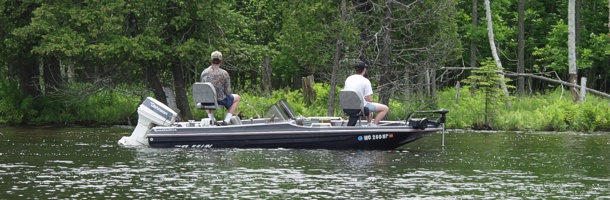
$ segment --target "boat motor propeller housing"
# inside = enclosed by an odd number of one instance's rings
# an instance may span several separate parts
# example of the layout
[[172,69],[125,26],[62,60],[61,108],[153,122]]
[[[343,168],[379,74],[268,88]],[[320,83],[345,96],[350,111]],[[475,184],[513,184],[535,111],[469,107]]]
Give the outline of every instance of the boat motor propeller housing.
[[118,142],[120,145],[129,146],[147,146],[149,145],[148,141],[146,137],[146,133],[155,125],[164,126],[168,126],[174,123],[177,117],[177,113],[167,106],[152,97],[148,97],[137,109],[138,113],[138,123],[136,127],[132,133],[129,137],[126,136],[121,138]]

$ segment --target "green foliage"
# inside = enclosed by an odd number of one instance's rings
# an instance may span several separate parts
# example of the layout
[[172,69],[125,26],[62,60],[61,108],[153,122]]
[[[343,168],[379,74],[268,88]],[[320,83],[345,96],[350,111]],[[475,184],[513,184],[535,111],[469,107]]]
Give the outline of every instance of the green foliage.
[[33,108],[34,102],[33,98],[29,97],[25,97],[21,91],[18,87],[18,85],[15,81],[0,79],[0,123],[19,124],[23,123],[23,120],[28,118],[30,116],[34,116],[38,114],[37,110]]
[[[610,124],[610,116],[609,112],[610,108],[610,101],[599,97],[589,95],[585,102],[574,104],[571,99],[570,93],[561,89],[557,89],[546,94],[539,94],[529,97],[525,97],[514,99],[511,107],[499,107],[496,111],[493,122],[495,130],[530,131],[605,131],[609,130]],[[455,104],[455,90],[451,89],[447,89],[439,92],[439,107],[443,107],[450,110],[447,121],[447,128],[454,129],[471,129],[477,126],[482,116],[484,99],[481,90],[477,91],[476,95],[471,97],[469,87],[462,87],[460,90],[459,101]]]
[[[333,45],[327,44],[334,44],[336,30],[333,30],[330,26],[337,18],[337,4],[326,3],[306,0],[308,1],[295,1],[285,3],[286,9],[283,10],[283,22],[280,34],[278,38],[278,50],[281,54],[274,63],[275,64],[282,67],[287,66],[287,68],[279,70],[293,73],[302,70],[309,72],[317,72],[318,68],[326,66],[332,59]],[[354,34],[356,32],[347,32]]]
[[438,93],[438,97],[439,101],[438,106],[440,108],[444,108],[450,111],[447,117],[447,127],[451,127],[457,129],[470,129],[476,125],[480,121],[483,116],[484,112],[484,104],[485,98],[483,98],[483,95],[480,95],[481,91],[478,91],[479,94],[475,95],[470,95],[470,86],[463,86],[459,91],[459,99],[455,101],[456,92],[453,88],[449,88]]
[[[137,119],[136,111],[142,97],[118,91],[126,91],[130,89],[126,86],[120,86],[113,90],[102,89],[92,95],[86,96],[48,96],[35,99],[29,98],[22,98],[16,84],[4,81],[0,90],[0,123],[20,124],[25,117],[30,119],[29,124],[34,125],[52,124],[63,125],[77,124],[88,125],[127,124],[130,120],[133,124]],[[529,97],[515,99],[510,107],[501,106],[496,108],[493,120],[494,128],[498,130],[529,131],[610,131],[610,101],[594,96],[588,96],[587,101],[574,104],[569,93],[560,89],[544,94],[539,94]],[[409,113],[415,110],[424,110],[445,108],[450,111],[447,117],[446,127],[450,129],[470,129],[478,127],[485,112],[484,105],[486,98],[482,89],[478,90],[475,95],[471,95],[469,85],[460,89],[459,98],[456,103],[455,89],[446,89],[438,92],[438,98],[436,106],[425,105],[420,103],[408,102],[393,100],[390,104],[389,120],[404,120]],[[265,97],[246,93],[240,94],[242,101],[238,110],[243,115],[245,119],[262,117],[269,106],[282,99],[286,99],[292,106],[297,115],[308,116],[325,116],[327,111],[327,103],[329,88],[327,84],[319,83],[313,85],[318,95],[316,103],[307,107],[303,100],[301,91],[297,90],[289,91],[277,90],[269,97]],[[86,90],[91,85],[75,84],[70,84],[68,90]],[[207,118],[205,111],[196,110],[192,106],[195,119]],[[227,109],[222,109],[215,112],[215,117],[219,119],[224,118]],[[335,105],[335,116],[342,116],[337,101]]]
[[[131,120],[138,119],[135,113],[140,97],[111,90],[100,90],[92,95],[86,96],[45,96],[34,99],[30,98],[23,98],[15,84],[11,85],[3,84],[0,91],[2,95],[2,101],[0,101],[0,122],[4,122],[14,124],[28,123],[28,125],[44,125],[49,124],[64,125],[77,124],[92,125],[115,124],[127,124]],[[83,90],[91,85],[74,83],[67,85],[66,91]],[[30,121],[23,121],[24,118]]]
[[[535,66],[536,70],[545,71],[547,70],[540,67],[544,67],[561,73],[568,70],[568,50],[567,46],[568,30],[568,26],[561,19],[558,24],[553,26],[549,34],[546,39],[546,45],[541,48],[535,48],[533,55],[538,57],[539,64]],[[577,60],[577,69],[584,69],[592,67],[592,60],[594,55],[592,50],[584,47],[580,47],[575,50],[579,56]]]
[[[487,35],[483,3],[478,4],[478,24],[472,24],[472,1],[437,0],[420,2],[407,9],[402,6],[393,6],[391,18],[384,17],[385,2],[370,0],[371,10],[363,12],[364,5],[348,1],[347,21],[339,21],[340,1],[211,0],[207,1],[180,0],[104,1],[0,1],[0,119],[0,123],[68,124],[73,123],[124,123],[128,117],[134,118],[135,107],[142,97],[119,92],[120,88],[104,89],[87,94],[76,92],[92,88],[111,88],[122,84],[143,86],[146,69],[155,69],[161,85],[173,85],[171,66],[179,65],[183,70],[187,86],[196,80],[203,67],[207,66],[209,53],[214,50],[221,50],[225,55],[227,69],[244,85],[236,86],[243,102],[239,109],[246,117],[255,117],[277,100],[286,98],[302,116],[325,115],[328,103],[329,84],[316,84],[317,100],[313,106],[304,106],[301,92],[297,90],[277,90],[269,96],[261,97],[260,84],[250,84],[259,79],[261,58],[270,58],[274,78],[289,86],[290,77],[313,73],[327,74],[334,56],[334,48],[338,37],[344,38],[342,61],[360,58],[371,59],[371,63],[378,63],[382,43],[379,39],[385,32],[383,20],[395,19],[390,28],[393,50],[390,73],[373,72],[372,77],[393,81],[412,76],[397,75],[407,71],[419,71],[420,67],[460,66],[469,60],[470,41],[476,41],[477,61],[492,68],[488,59],[491,55]],[[584,103],[575,104],[568,102],[554,91],[548,95],[517,99],[511,108],[499,106],[504,100],[498,94],[491,71],[473,71],[479,90],[475,96],[470,96],[468,89],[461,90],[459,103],[455,103],[450,91],[439,92],[437,100],[429,99],[422,102],[407,102],[396,98],[390,100],[388,119],[401,119],[413,110],[436,109],[432,105],[451,110],[448,122],[451,127],[469,128],[480,122],[485,116],[494,113],[494,127],[509,130],[608,130],[607,102],[591,97]],[[567,17],[567,1],[535,0],[527,2],[525,13],[526,72],[554,70],[565,73],[567,66],[567,27],[564,21]],[[610,40],[605,22],[607,18],[607,1],[591,0],[581,5],[581,30],[577,52],[579,73],[598,76],[589,86],[600,89],[609,77]],[[37,69],[50,63],[45,63],[49,57],[59,59],[62,67],[72,66],[75,70],[74,82],[64,86],[63,93],[30,97],[23,95],[18,81],[41,77],[37,73],[31,77],[20,77],[20,69]],[[515,72],[517,45],[517,1],[499,0],[491,2],[495,36],[506,70]],[[454,59],[462,50],[464,59]],[[195,111],[196,117],[204,116],[201,111]],[[341,111],[335,106],[335,114],[340,115]],[[224,110],[216,113],[223,115]]]

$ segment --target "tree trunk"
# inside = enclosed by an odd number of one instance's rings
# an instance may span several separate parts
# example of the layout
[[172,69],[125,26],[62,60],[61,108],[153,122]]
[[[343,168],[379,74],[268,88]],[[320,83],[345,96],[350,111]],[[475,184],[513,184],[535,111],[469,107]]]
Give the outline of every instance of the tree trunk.
[[[366,47],[370,47],[369,46],[371,35],[371,31],[367,28],[365,27],[369,27],[372,22],[368,18],[364,21],[365,26],[360,26],[360,40],[363,42],[361,47],[359,50],[358,55],[358,59],[368,64],[370,64],[371,63],[366,52]],[[367,0],[354,0],[355,4],[357,5],[356,10],[364,15],[372,15],[373,4],[371,1]]]
[[379,98],[379,102],[386,105],[389,105],[390,93],[390,87],[389,87],[391,72],[393,71],[391,67],[392,41],[391,35],[392,25],[392,12],[391,5],[393,4],[393,0],[385,0],[385,6],[384,11],[385,17],[383,20],[383,28],[381,36],[383,43],[381,46],[381,50],[380,55],[381,57],[379,73],[381,78],[378,80],[381,87],[379,91],[380,96]]
[[258,70],[251,70],[250,73],[250,84],[254,86],[258,84],[257,80],[258,78]]
[[[502,64],[498,55],[494,39],[493,27],[491,11],[490,5],[490,1],[489,0],[485,0],[486,12],[487,23],[489,42],[490,42],[490,46],[492,53],[492,55],[496,63],[498,70],[503,70]],[[504,75],[500,74],[501,81],[501,87],[504,92],[506,97],[509,97],[509,95],[506,84],[504,80]],[[510,102],[507,101],[507,105],[510,105]]]
[[[580,45],[581,40],[580,33],[581,29],[584,30],[586,25],[585,23],[581,23],[585,19],[581,19],[581,13],[580,15],[581,7],[581,6],[586,6],[586,2],[582,5],[581,4],[581,0],[576,0],[575,3],[574,19],[575,25],[575,46],[577,49]],[[580,58],[577,52],[576,59]]]
[[[571,84],[577,84],[577,76],[576,57],[575,34],[575,28],[576,30],[575,23],[575,0],[569,0],[568,9],[568,47],[569,75],[569,79]],[[571,86],[570,89],[574,102],[577,102],[579,98],[579,93],[577,87]]]
[[[471,33],[470,50],[470,67],[475,68],[476,68],[477,64],[476,58],[478,57],[476,56],[477,50],[477,43],[473,33],[472,35]],[[477,11],[478,6],[477,4],[478,0],[472,0],[472,23],[472,27],[476,28],[478,23],[478,9]]]
[[302,77],[302,89],[304,97],[305,104],[307,105],[311,105],[315,102],[316,98],[316,92],[313,88],[314,76],[312,75],[310,75],[306,77]]
[[[334,116],[334,111],[335,99],[337,80],[337,72],[339,68],[341,58],[342,58],[343,41],[342,34],[343,30],[337,30],[337,39],[334,58],[333,61],[333,65],[331,77],[331,85],[329,93],[329,103],[327,112],[327,116]],[[347,0],[342,0],[341,3],[340,13],[341,13],[340,19],[341,24],[345,22],[347,17]]]
[[272,84],[271,80],[272,76],[272,73],[270,65],[270,58],[268,57],[264,57],[262,60],[262,85],[263,93],[268,96],[270,96],[272,91]]
[[[474,35],[474,31],[471,35],[471,37],[470,48],[470,67],[473,68],[477,68],[477,42]],[[474,28],[478,27],[478,1],[480,0],[472,0],[472,27]],[[472,84],[474,85],[471,85],[470,90],[472,96],[475,96],[476,92],[476,84]]]
[[179,110],[179,114],[182,119],[192,119],[193,117],[191,112],[187,94],[186,89],[186,83],[184,77],[184,73],[183,66],[179,64],[172,63],[171,67],[174,81],[173,80],[174,86],[174,91],[176,99],[176,105]]
[[39,81],[40,71],[35,58],[29,53],[23,53],[18,56],[15,64],[12,66],[16,66],[18,70],[19,84],[21,91],[25,94],[23,95],[33,97],[35,98],[41,95],[41,90],[39,85]]
[[[35,58],[28,52],[19,55],[12,65],[17,68],[20,89],[26,97],[38,98],[42,94],[40,88],[39,81],[40,71]],[[28,124],[30,119],[30,115],[26,112],[21,119],[21,124]]]
[[[160,80],[157,76],[157,71],[153,65],[154,61],[141,61],[145,67],[144,71],[147,85],[149,89],[151,89],[156,99],[161,102],[167,105],[167,100],[163,88],[162,84]],[[126,18],[126,22],[127,26],[126,33],[127,34],[132,37],[136,37],[139,33],[138,25],[137,20],[135,13],[131,12]]]
[[[244,87],[246,84],[245,79],[246,81],[246,73],[243,71],[241,71],[237,73],[238,75],[238,81],[237,79],[238,85],[239,87],[244,88]],[[198,79],[197,82],[199,81]]]
[[60,60],[58,59],[54,56],[51,56],[44,60],[46,61],[43,66],[43,77],[45,88],[45,94],[49,94],[54,91],[60,88],[62,82]]
[[167,105],[167,101],[162,87],[162,83],[161,82],[157,76],[158,72],[157,71],[153,65],[153,61],[148,61],[145,66],[146,66],[145,72],[146,74],[146,79],[148,87],[152,90],[154,95],[157,100]]
[[[525,13],[524,15],[525,5],[525,0],[519,0],[518,5],[518,62],[517,73],[524,73],[524,44],[525,46],[524,37],[524,19]],[[524,77],[518,77],[517,80],[517,92],[519,96],[524,96],[524,92],[525,84]]]

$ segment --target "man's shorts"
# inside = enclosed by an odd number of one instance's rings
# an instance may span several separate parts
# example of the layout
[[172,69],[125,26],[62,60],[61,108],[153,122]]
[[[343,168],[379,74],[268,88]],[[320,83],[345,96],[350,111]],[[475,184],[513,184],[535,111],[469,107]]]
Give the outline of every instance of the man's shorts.
[[365,107],[369,109],[369,112],[376,112],[376,103],[369,103],[367,102],[365,106]]
[[219,105],[223,105],[226,109],[229,109],[232,105],[234,101],[234,98],[232,94],[228,94],[223,100],[219,101],[218,102]]

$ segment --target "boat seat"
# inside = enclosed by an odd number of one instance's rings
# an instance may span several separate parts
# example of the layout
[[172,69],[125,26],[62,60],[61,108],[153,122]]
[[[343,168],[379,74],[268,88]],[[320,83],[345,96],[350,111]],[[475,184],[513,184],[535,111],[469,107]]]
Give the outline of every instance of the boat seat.
[[193,84],[192,90],[195,104],[196,104],[196,108],[200,110],[217,110],[224,106],[218,105],[217,100],[217,94],[213,85],[209,82],[197,82]]
[[361,116],[366,116],[370,114],[368,108],[364,107],[364,98],[358,93],[354,91],[348,90],[340,90],[339,93],[339,99],[340,105],[343,111],[349,118],[347,126],[355,126],[356,122],[359,120]]

